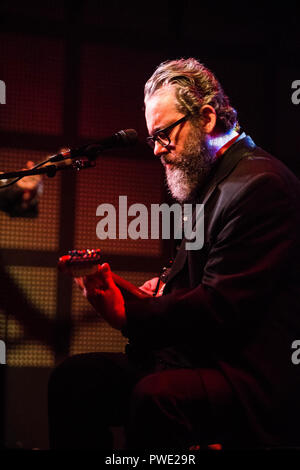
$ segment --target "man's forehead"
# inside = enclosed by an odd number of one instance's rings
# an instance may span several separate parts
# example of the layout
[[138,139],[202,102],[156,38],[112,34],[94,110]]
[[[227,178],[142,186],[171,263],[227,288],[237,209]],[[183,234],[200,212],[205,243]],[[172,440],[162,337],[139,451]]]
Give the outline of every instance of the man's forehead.
[[174,87],[163,87],[150,97],[145,103],[145,113],[147,124],[148,130],[152,132],[152,133],[168,124],[174,118],[180,114],[176,107],[176,100]]

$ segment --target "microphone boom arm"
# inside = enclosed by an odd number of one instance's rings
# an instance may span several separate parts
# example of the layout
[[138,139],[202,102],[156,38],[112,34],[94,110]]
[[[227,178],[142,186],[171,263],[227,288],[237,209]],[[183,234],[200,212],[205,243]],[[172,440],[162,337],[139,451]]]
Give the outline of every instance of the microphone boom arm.
[[0,185],[0,189],[12,185],[25,176],[47,174],[48,177],[53,177],[58,170],[69,169],[73,169],[80,170],[96,166],[95,160],[101,152],[107,149],[117,147],[124,147],[132,145],[137,142],[137,132],[133,129],[128,129],[126,130],[122,130],[109,137],[103,138],[98,142],[87,144],[77,148],[64,150],[58,154],[51,156],[46,160],[34,166],[34,168],[26,170],[22,170],[0,174],[0,181],[8,179],[16,178],[16,179],[6,184]]
[[[83,159],[78,159],[78,160],[67,162],[69,163],[63,162],[63,164],[50,164],[43,166],[39,168],[34,168],[26,170],[22,170],[4,173],[0,173],[0,180],[5,180],[15,178],[20,179],[27,176],[34,175],[41,175],[45,174],[49,177],[54,177],[57,171],[68,169],[79,170],[90,168],[96,166],[95,162],[88,159],[87,160]],[[5,183],[2,187],[0,183],[0,189],[7,186]]]

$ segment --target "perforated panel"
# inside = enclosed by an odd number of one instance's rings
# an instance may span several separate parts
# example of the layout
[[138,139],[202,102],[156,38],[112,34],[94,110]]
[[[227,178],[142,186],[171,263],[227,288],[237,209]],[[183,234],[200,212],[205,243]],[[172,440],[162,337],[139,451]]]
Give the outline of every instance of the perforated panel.
[[[113,0],[101,3],[101,9],[97,0],[90,0],[84,3],[84,19],[88,25],[96,25],[101,28],[113,27],[118,33],[123,32],[124,36],[129,33],[153,35],[153,25],[163,33],[167,34],[169,28],[170,8],[168,3],[160,2],[159,9],[155,8],[148,8],[145,11],[145,7],[142,3],[130,2],[121,2],[118,0]],[[147,21],[144,20],[146,15]],[[128,27],[130,24],[130,31]]]
[[[51,178],[43,177],[43,194],[40,200],[38,217],[34,219],[18,218],[12,218],[4,213],[0,212],[0,247],[5,248],[32,249],[37,250],[58,250],[59,224],[59,215],[60,181],[61,175],[57,174],[55,178]],[[28,160],[32,160],[35,162],[43,161],[47,156],[44,152],[30,151],[32,150],[6,149],[1,148],[0,151],[0,160],[1,164],[0,171],[12,171],[24,168]]]
[[[8,312],[0,311],[1,324],[6,326],[1,333],[7,344],[7,364],[14,366],[49,366],[53,365],[54,358],[53,347],[51,343],[51,328],[55,319],[56,305],[57,274],[56,269],[16,266],[7,266],[6,271],[10,277],[11,281],[15,286],[15,296],[9,299],[5,299],[5,285],[1,285],[1,299],[9,304]],[[11,293],[10,288],[7,292]]]
[[[161,240],[151,240],[150,224],[149,222],[147,233],[148,239],[140,239],[134,240],[129,237],[128,232],[129,222],[137,217],[126,217],[128,223],[126,239],[119,239],[119,196],[127,196],[127,208],[136,203],[144,204],[147,209],[150,222],[151,203],[161,203],[162,177],[160,165],[158,161],[134,161],[119,157],[102,157],[97,160],[97,167],[81,174],[77,186],[76,199],[77,215],[76,219],[75,242],[76,248],[102,248],[104,257],[108,253],[133,254],[151,256],[159,256],[161,252]],[[112,204],[116,210],[116,218],[117,228],[116,239],[101,240],[97,237],[96,230],[97,225],[104,217],[96,215],[97,206],[104,203]]]
[[148,51],[140,51],[136,49],[124,48],[108,44],[83,44],[82,49],[80,84],[81,90],[80,98],[79,127],[79,135],[88,138],[97,138],[127,128],[135,128],[140,135],[145,135],[146,129],[143,108],[143,90],[145,82],[152,72],[155,64],[159,63],[158,56]]
[[49,0],[46,2],[38,2],[35,0],[28,0],[25,2],[12,2],[8,0],[3,0],[2,8],[4,12],[10,14],[19,15],[23,18],[30,18],[39,19],[39,21],[42,17],[44,21],[59,20],[63,20],[64,10],[64,6],[63,2],[58,2],[55,0]]
[[0,107],[0,129],[8,131],[29,132],[47,134],[62,134],[63,98],[63,73],[64,47],[62,42],[57,39],[48,39],[41,37],[7,34],[0,34],[0,55],[1,59],[0,70],[0,76],[6,85],[6,105]]

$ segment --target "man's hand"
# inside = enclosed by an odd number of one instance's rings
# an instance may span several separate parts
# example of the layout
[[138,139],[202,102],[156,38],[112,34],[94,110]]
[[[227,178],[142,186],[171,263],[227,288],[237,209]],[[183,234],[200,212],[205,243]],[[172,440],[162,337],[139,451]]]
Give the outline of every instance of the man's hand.
[[[22,195],[24,203],[28,204],[32,200],[37,196],[38,196],[42,189],[42,179],[41,175],[31,175],[23,178],[19,180],[16,184],[17,186],[23,190],[23,195]],[[35,162],[29,161],[26,163],[27,169],[29,169],[33,168]]]
[[[139,287],[142,291],[152,296],[153,296],[154,293],[157,287],[157,284],[159,279],[160,278],[156,277],[150,280],[146,281],[143,285]],[[159,283],[159,287],[156,296],[157,297],[162,295],[165,284],[160,280]]]
[[126,316],[125,312],[124,299],[119,288],[117,287],[112,278],[110,267],[107,263],[105,263],[98,267],[98,271],[94,274],[75,279],[76,284],[82,289],[84,294],[96,311],[100,313],[107,322],[114,328],[119,330],[126,324]]

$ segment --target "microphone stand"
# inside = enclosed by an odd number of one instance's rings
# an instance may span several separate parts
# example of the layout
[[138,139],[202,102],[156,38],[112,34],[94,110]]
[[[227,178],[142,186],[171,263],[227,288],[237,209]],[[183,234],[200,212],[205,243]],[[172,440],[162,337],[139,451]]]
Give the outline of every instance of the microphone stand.
[[[40,168],[34,168],[26,170],[22,170],[10,172],[2,173],[0,175],[0,180],[7,179],[18,178],[20,179],[26,176],[35,175],[40,175],[45,174],[49,177],[54,177],[57,171],[68,169],[78,170],[77,171],[88,168],[94,167],[97,163],[93,160],[85,159],[79,159],[68,163],[63,161],[59,163],[55,164],[49,164],[51,165],[45,163],[45,166],[41,166]],[[66,158],[67,161],[71,158]]]

